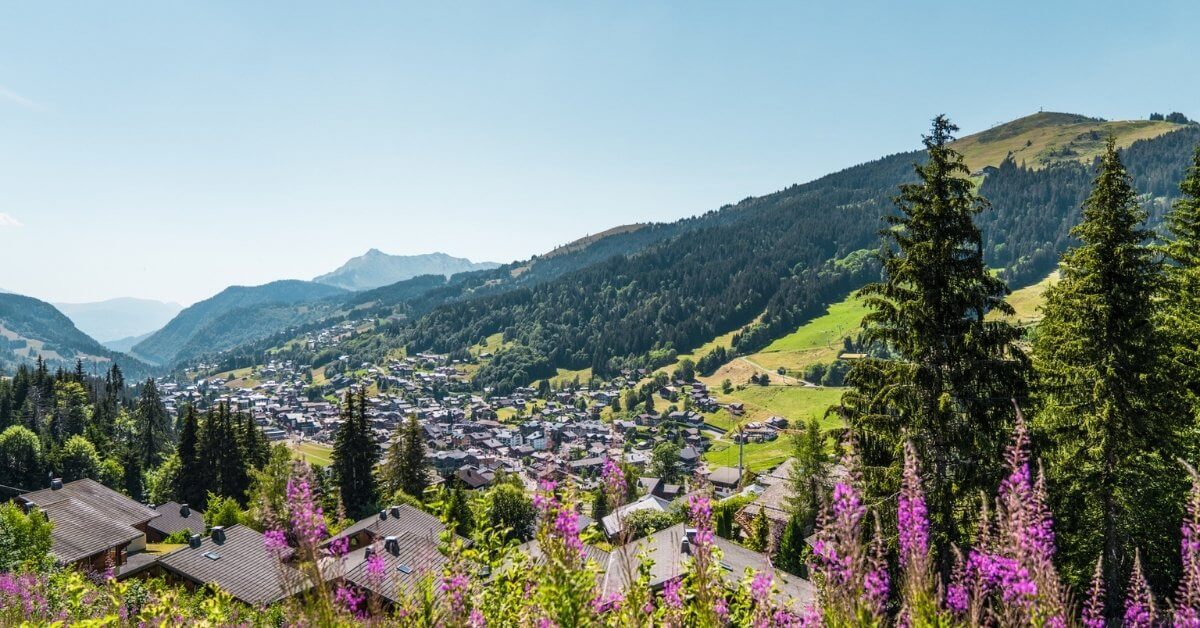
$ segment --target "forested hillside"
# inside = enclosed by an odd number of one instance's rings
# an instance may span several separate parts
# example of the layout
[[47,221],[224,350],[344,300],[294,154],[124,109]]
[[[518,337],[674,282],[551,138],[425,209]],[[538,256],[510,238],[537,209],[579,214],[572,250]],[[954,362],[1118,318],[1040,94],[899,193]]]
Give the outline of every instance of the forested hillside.
[[[559,369],[592,369],[595,374],[610,374],[624,367],[655,366],[716,336],[744,327],[733,343],[734,352],[749,352],[784,334],[875,275],[873,251],[897,185],[912,180],[912,166],[924,157],[919,151],[891,156],[690,220],[689,227],[632,255],[616,256],[541,285],[441,306],[394,333],[413,349],[461,350],[496,332],[523,348],[518,353],[484,366],[478,377],[479,385],[515,385],[514,372],[538,379]],[[1068,155],[1060,161],[1029,167],[1008,159],[984,178],[980,190],[993,206],[979,220],[985,236],[985,260],[1017,287],[1043,279],[1070,242],[1068,231],[1076,223],[1094,168]],[[1152,225],[1157,225],[1200,135],[1196,126],[1171,125],[1165,135],[1133,142],[1124,152],[1137,186],[1151,197]]]
[[279,318],[295,321],[305,320],[306,309],[293,307],[261,309],[266,306],[302,304],[345,293],[341,288],[296,280],[283,280],[255,287],[234,286],[226,289],[214,296],[184,309],[162,329],[137,344],[133,349],[134,355],[157,364],[171,364],[205,351],[216,350],[223,346],[230,347],[261,335],[255,330],[270,329],[262,336],[279,330]]
[[74,369],[77,359],[87,368],[96,367],[107,370],[115,361],[128,373],[134,376],[146,373],[145,365],[125,355],[108,350],[95,340],[82,332],[63,314],[50,304],[30,297],[0,292],[0,374],[11,374],[19,364],[32,364],[40,355],[50,367]]

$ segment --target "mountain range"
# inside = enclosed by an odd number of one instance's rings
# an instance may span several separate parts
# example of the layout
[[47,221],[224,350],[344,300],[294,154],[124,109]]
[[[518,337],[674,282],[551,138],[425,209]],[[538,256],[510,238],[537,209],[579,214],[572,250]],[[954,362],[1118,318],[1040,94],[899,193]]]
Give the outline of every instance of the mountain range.
[[353,291],[366,290],[380,287],[422,275],[442,275],[448,278],[458,273],[496,268],[500,264],[489,262],[473,262],[468,259],[455,257],[439,252],[417,255],[390,255],[373,248],[362,255],[351,259],[334,271],[317,277],[312,281]]
[[[311,282],[291,280],[250,287],[232,287],[181,311],[161,329],[128,346],[134,357],[167,368],[203,361],[255,363],[266,349],[309,363],[320,356],[304,355],[303,343],[286,342],[305,330],[345,320],[376,320],[376,324],[336,350],[359,361],[379,361],[399,350],[434,350],[466,357],[468,349],[498,335],[502,341],[476,371],[477,384],[505,389],[568,370],[606,374],[622,369],[659,366],[720,336],[732,336],[732,351],[746,354],[787,333],[878,274],[874,254],[898,185],[913,181],[913,165],[925,157],[921,150],[882,157],[814,180],[673,222],[626,225],[580,239],[529,259],[487,268],[449,255],[391,256],[374,250]],[[1091,183],[1093,161],[1108,134],[1115,137],[1136,186],[1145,196],[1153,228],[1161,222],[1193,149],[1200,141],[1200,126],[1162,121],[1111,121],[1045,111],[962,138],[955,143],[992,208],[980,216],[986,259],[1015,289],[1044,279],[1071,241],[1070,233]],[[97,350],[76,337],[75,353]]]

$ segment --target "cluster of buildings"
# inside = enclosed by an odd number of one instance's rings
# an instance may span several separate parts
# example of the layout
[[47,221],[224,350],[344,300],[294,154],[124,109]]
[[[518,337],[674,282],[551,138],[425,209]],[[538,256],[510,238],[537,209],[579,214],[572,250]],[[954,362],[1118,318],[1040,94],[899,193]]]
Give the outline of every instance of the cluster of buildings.
[[[65,484],[55,481],[50,488],[21,495],[18,500],[28,512],[38,511],[53,522],[51,553],[58,563],[100,572],[109,571],[118,579],[157,577],[192,590],[214,585],[245,604],[261,607],[301,595],[315,585],[311,577],[298,570],[287,554],[270,551],[262,533],[243,525],[205,527],[203,513],[174,502],[155,507],[143,505],[87,478]],[[427,578],[439,578],[448,562],[440,540],[446,528],[438,517],[409,505],[391,506],[356,522],[324,542],[319,561],[319,574],[330,585],[348,584],[377,595],[387,608],[411,596]],[[605,593],[623,593],[630,585],[626,575],[638,572],[638,564],[645,552],[654,560],[650,570],[650,586],[656,590],[687,571],[695,531],[681,523],[610,550],[588,545],[583,552],[599,568],[598,584]],[[722,553],[722,577],[734,587],[747,569],[771,572],[781,595],[803,605],[814,599],[815,591],[809,580],[776,570],[766,554],[755,552],[720,537],[715,540]],[[535,562],[543,558],[536,540],[517,547],[518,553]],[[384,557],[384,577],[367,573],[366,562],[374,553]],[[168,537],[185,540],[160,553],[147,551],[147,545]],[[344,555],[334,553],[335,545],[347,548]]]

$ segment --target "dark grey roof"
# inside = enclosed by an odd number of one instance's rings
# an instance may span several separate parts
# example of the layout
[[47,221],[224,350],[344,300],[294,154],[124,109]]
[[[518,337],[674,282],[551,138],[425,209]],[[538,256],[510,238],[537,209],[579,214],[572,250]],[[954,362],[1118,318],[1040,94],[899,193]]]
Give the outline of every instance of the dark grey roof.
[[[594,561],[601,571],[607,568],[609,557],[609,552],[593,545],[588,544],[584,544],[583,549],[584,555],[586,560]],[[536,539],[517,546],[517,551],[528,556],[535,564],[541,564],[545,559],[540,547],[540,542]]]
[[156,565],[160,554],[148,552],[140,552],[127,555],[126,563],[118,568],[117,579],[123,579],[142,572]]
[[195,534],[203,534],[206,530],[206,526],[203,513],[190,507],[188,516],[184,517],[181,512],[181,504],[172,501],[157,506],[156,510],[160,515],[148,524],[149,528],[166,535],[170,535],[185,530]]
[[737,468],[731,467],[719,467],[709,472],[708,481],[715,484],[720,484],[728,486],[736,486],[740,481],[741,473]]
[[368,532],[372,537],[398,536],[407,533],[433,538],[435,542],[440,534],[445,530],[445,526],[439,518],[408,504],[403,504],[396,507],[389,507],[386,511],[387,515],[385,519],[381,519],[378,512],[351,525],[327,541],[326,545],[336,539],[352,536],[364,531]]
[[58,562],[66,564],[75,562],[117,546],[128,543],[142,536],[142,532],[128,524],[113,520],[105,513],[99,512],[89,504],[73,497],[66,497],[40,506],[54,525],[51,532],[51,552]]
[[356,565],[347,571],[344,579],[358,586],[369,590],[395,603],[414,593],[422,579],[429,577],[436,579],[442,575],[443,569],[449,561],[439,550],[437,540],[411,533],[396,535],[397,546],[395,553],[386,550],[381,542],[370,547],[383,557],[385,570],[381,578],[368,575],[367,570],[366,548],[355,550],[346,559]]
[[59,489],[45,489],[19,496],[23,501],[42,507],[71,498],[86,504],[112,521],[129,525],[137,525],[159,516],[158,512],[123,495],[91,479],[82,479],[65,484]]
[[308,588],[307,581],[299,571],[280,562],[265,549],[262,533],[240,525],[225,529],[225,542],[217,543],[211,537],[202,539],[198,547],[185,546],[159,558],[159,563],[163,568],[198,583],[214,584],[237,599],[252,605],[272,603],[298,593]]
[[[689,556],[681,551],[681,542],[686,533],[686,524],[678,524],[611,551],[603,587],[606,592],[623,591],[626,587],[626,573],[638,574],[639,554],[645,552],[648,560],[653,562],[650,568],[650,587],[655,588],[661,587],[666,581],[684,575],[689,563]],[[721,553],[722,577],[729,586],[736,586],[747,568],[772,573],[782,601],[793,600],[798,604],[807,604],[815,599],[815,588],[808,580],[777,570],[772,567],[768,556],[750,550],[720,537],[713,538]],[[629,561],[628,568],[621,561]]]

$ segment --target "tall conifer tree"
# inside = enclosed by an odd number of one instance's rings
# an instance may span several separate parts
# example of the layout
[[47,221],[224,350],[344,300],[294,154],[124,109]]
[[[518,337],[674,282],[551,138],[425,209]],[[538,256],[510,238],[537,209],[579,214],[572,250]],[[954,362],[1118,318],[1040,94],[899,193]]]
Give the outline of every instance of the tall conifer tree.
[[[1083,207],[1083,221],[1071,232],[1081,243],[1062,255],[1061,280],[1047,291],[1043,318],[1033,344],[1040,408],[1035,425],[1047,445],[1044,450],[1064,572],[1075,583],[1085,583],[1098,556],[1102,557],[1105,583],[1125,582],[1136,550],[1141,550],[1149,575],[1161,586],[1172,571],[1178,548],[1178,529],[1186,480],[1175,461],[1179,457],[1188,415],[1178,387],[1163,368],[1168,347],[1164,333],[1154,325],[1155,293],[1159,286],[1161,267],[1149,243],[1152,234],[1142,226],[1147,216],[1136,200],[1137,194],[1110,138],[1090,195]],[[1119,608],[1121,588],[1113,586],[1109,610]]]
[[378,458],[378,449],[367,421],[365,391],[360,389],[356,400],[355,395],[348,391],[345,400],[344,421],[337,431],[334,445],[332,467],[345,511],[353,517],[360,517],[375,506],[376,490],[374,468]]
[[1178,362],[1195,406],[1200,396],[1200,145],[1194,153],[1193,162],[1180,186],[1182,195],[1165,219],[1171,236],[1164,251],[1171,263],[1167,266],[1164,299],[1164,329],[1173,335],[1174,357]]
[[902,186],[895,202],[900,214],[889,218],[891,228],[884,230],[883,281],[865,286],[860,292],[871,311],[864,319],[866,341],[887,347],[893,358],[857,360],[846,379],[853,389],[844,396],[844,406],[866,468],[880,470],[865,477],[868,497],[879,500],[895,493],[899,485],[903,439],[910,439],[929,463],[926,481],[935,548],[943,575],[949,576],[953,544],[961,544],[971,503],[983,490],[994,490],[1012,410],[1010,399],[1024,394],[1028,359],[1014,346],[1022,332],[1003,321],[984,321],[988,311],[1012,312],[1004,300],[1009,290],[983,263],[981,234],[973,219],[989,205],[976,194],[962,156],[950,147],[956,127],[944,116],[937,117],[924,141],[929,160],[915,167],[918,182]]
[[199,508],[204,501],[207,482],[199,459],[200,435],[199,420],[193,407],[189,405],[184,412],[177,451],[180,463],[180,471],[176,478],[175,494],[178,500]]

